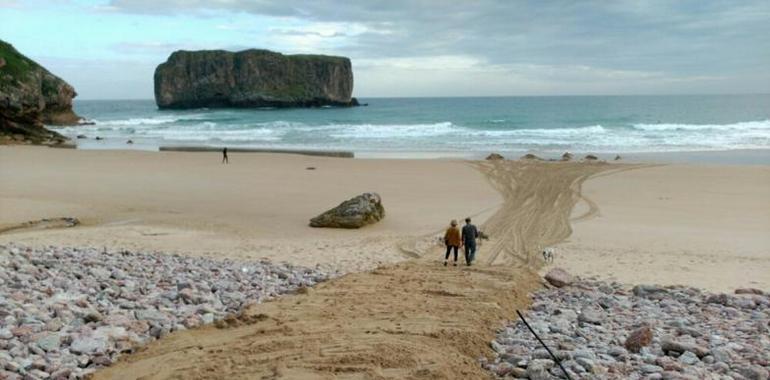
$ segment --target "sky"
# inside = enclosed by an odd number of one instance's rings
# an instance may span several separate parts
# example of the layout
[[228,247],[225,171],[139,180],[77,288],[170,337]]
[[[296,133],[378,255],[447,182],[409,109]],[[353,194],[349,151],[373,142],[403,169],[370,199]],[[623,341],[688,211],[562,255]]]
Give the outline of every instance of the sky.
[[249,0],[0,0],[0,37],[74,86],[82,99],[153,99],[153,70],[175,50],[264,48],[285,53],[313,53],[350,56],[354,71],[354,97],[561,95],[764,93],[770,92],[770,0],[716,1],[701,0],[638,1],[394,0],[345,1]]

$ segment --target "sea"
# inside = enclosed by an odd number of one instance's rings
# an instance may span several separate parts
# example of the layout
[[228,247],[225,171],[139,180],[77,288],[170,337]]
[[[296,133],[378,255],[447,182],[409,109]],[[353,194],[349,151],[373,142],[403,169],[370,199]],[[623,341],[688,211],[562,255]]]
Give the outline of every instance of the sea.
[[555,158],[564,152],[616,155],[640,153],[697,152],[770,149],[770,94],[760,95],[591,96],[396,98],[359,98],[364,106],[348,108],[279,109],[223,109],[159,110],[153,100],[79,100],[74,103],[76,112],[95,124],[61,128],[57,130],[76,141],[79,149],[132,149],[155,150],[162,146],[190,146],[351,151],[360,157],[477,157],[493,152],[511,156],[529,152]]

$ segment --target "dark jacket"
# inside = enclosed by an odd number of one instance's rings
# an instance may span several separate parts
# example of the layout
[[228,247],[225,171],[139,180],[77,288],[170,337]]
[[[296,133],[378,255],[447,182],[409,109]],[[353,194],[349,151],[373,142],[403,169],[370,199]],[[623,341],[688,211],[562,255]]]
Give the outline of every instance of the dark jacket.
[[462,229],[462,240],[465,245],[475,246],[476,240],[479,236],[478,230],[475,225],[471,224],[466,224]]

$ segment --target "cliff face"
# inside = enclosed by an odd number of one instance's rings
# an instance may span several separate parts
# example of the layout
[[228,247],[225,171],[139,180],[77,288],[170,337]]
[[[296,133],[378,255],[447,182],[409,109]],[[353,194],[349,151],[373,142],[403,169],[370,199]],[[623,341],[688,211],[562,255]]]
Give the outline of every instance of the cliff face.
[[358,105],[352,96],[353,76],[349,58],[318,55],[285,55],[265,50],[252,49],[235,53],[220,50],[202,51],[178,51],[173,53],[166,62],[157,67],[154,76],[156,102],[159,108],[236,107],[309,107],[329,105],[340,106]]
[[62,142],[65,138],[57,133],[46,129],[43,125],[69,125],[78,123],[81,119],[72,111],[72,99],[77,95],[74,88],[38,64],[20,53],[10,44],[0,40],[0,143],[43,143]]

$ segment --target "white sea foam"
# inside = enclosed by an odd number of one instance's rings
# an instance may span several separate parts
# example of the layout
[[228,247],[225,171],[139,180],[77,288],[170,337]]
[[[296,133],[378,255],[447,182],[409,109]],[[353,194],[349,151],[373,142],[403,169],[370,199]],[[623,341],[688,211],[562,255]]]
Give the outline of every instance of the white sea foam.
[[487,130],[470,128],[456,125],[450,122],[441,122],[430,124],[399,124],[389,125],[367,124],[358,124],[352,125],[344,124],[314,127],[305,127],[304,130],[335,130],[329,135],[336,138],[357,139],[411,138],[445,136],[470,137],[482,137],[501,138],[517,136],[540,136],[546,138],[570,138],[578,136],[591,136],[606,133],[606,129],[600,125],[571,128],[557,128],[502,130]]
[[[323,128],[322,127],[316,126],[310,126],[306,124],[298,122],[280,120],[267,122],[257,123],[256,126],[266,128],[281,130],[309,131],[315,131]],[[331,127],[335,127],[333,124]]]
[[104,121],[94,120],[95,124],[99,127],[106,126],[129,126],[152,125],[157,125],[173,123],[178,122],[181,118],[177,117],[167,116],[161,116],[163,117],[143,118],[134,118],[118,120],[114,120]]
[[600,125],[594,125],[592,126],[588,126],[572,128],[553,128],[531,129],[499,130],[475,130],[471,132],[471,134],[494,137],[515,136],[536,136],[556,138],[571,138],[579,136],[593,136],[606,133],[607,129]]
[[431,124],[395,124],[389,125],[367,124],[340,124],[332,126],[335,131],[329,134],[331,137],[353,139],[359,138],[372,139],[397,138],[408,138],[431,137],[447,135],[457,132],[462,129],[449,122],[440,122]]
[[647,131],[699,131],[720,130],[724,131],[731,130],[743,131],[756,130],[765,130],[770,131],[770,120],[765,120],[763,121],[754,121],[725,124],[671,124],[667,123],[651,124],[634,124],[633,128],[638,130]]
[[282,133],[272,129],[264,128],[230,129],[214,129],[204,125],[203,128],[191,128],[148,130],[143,132],[142,136],[158,138],[171,141],[207,141],[211,140],[248,142],[251,141],[276,141],[280,139]]
[[98,136],[110,139],[133,139],[139,141],[154,141],[159,145],[164,142],[193,142],[206,145],[228,143],[258,146],[263,145],[302,148],[397,151],[470,150],[476,151],[530,149],[542,151],[592,151],[596,153],[706,150],[770,148],[770,120],[751,121],[723,124],[677,124],[673,123],[614,125],[586,125],[567,128],[550,128],[502,129],[503,119],[486,120],[487,125],[496,124],[493,128],[485,128],[481,125],[462,125],[447,121],[429,123],[318,123],[278,120],[249,122],[248,113],[218,111],[192,114],[165,114],[152,117],[97,121],[95,126],[77,126],[58,129],[64,134],[73,137],[82,133],[92,138]]

